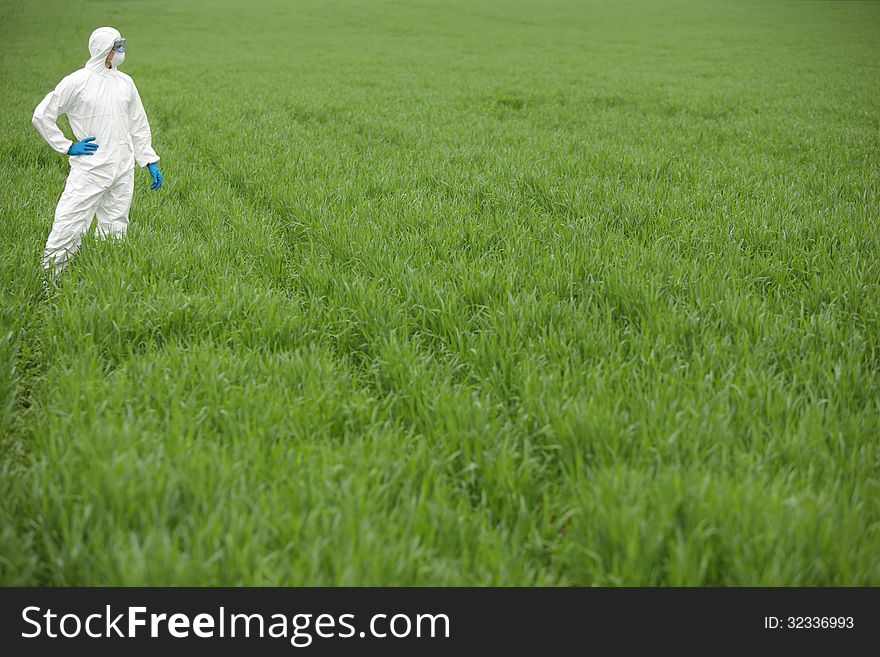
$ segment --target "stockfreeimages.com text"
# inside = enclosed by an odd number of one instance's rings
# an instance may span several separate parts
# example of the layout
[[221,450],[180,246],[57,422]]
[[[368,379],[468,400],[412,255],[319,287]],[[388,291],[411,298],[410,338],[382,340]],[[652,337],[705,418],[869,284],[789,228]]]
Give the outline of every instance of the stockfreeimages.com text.
[[307,647],[317,638],[351,638],[355,637],[396,638],[450,638],[450,618],[445,614],[373,614],[363,628],[358,630],[354,614],[300,613],[292,615],[277,613],[269,615],[257,613],[232,613],[221,607],[214,613],[199,613],[193,616],[183,613],[149,613],[145,606],[128,606],[121,612],[114,611],[107,604],[104,610],[83,616],[76,613],[60,613],[34,606],[24,607],[22,617],[27,629],[20,634],[24,638],[74,638],[82,636],[93,638],[127,638],[160,637],[187,638],[191,636],[208,639],[217,638],[271,638],[288,639],[294,647]]

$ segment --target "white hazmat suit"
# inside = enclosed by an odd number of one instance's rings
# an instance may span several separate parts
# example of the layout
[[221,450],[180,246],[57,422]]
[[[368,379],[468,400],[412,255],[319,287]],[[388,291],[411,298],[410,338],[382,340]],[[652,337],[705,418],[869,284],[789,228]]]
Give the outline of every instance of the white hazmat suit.
[[43,265],[47,270],[60,271],[79,247],[82,237],[96,214],[98,222],[96,233],[99,237],[123,237],[126,231],[134,184],[134,162],[143,167],[160,160],[151,145],[151,130],[137,89],[131,77],[117,69],[118,57],[111,60],[112,68],[107,68],[105,60],[120,34],[115,28],[101,27],[94,31],[89,40],[90,58],[82,68],[67,76],[40,102],[33,114],[33,124],[47,142],[58,152],[66,154],[72,143],[55,124],[60,114],[66,114],[76,139],[94,137],[99,147],[93,155],[69,156],[70,170],[64,190],[56,207],[54,222],[44,250]]

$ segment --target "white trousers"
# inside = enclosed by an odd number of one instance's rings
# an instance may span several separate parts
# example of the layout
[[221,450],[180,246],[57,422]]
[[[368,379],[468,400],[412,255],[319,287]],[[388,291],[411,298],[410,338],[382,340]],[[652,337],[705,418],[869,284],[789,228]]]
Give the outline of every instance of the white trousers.
[[96,172],[75,167],[69,173],[64,190],[56,207],[53,226],[47,240],[43,255],[43,267],[56,273],[61,271],[79,248],[83,235],[97,214],[96,236],[100,238],[114,237],[123,238],[127,229],[129,210],[132,200],[134,184],[134,166],[122,166],[115,176],[109,179],[105,172]]

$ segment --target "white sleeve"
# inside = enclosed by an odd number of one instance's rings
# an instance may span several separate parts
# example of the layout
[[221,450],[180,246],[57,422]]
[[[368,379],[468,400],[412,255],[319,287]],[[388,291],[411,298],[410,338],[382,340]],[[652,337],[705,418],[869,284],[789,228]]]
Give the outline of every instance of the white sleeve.
[[69,99],[71,86],[67,78],[64,78],[53,91],[49,92],[36,108],[32,118],[32,123],[44,139],[52,148],[60,153],[66,154],[73,142],[66,138],[56,123],[58,117],[66,111]]
[[134,149],[134,155],[137,163],[140,167],[144,167],[151,163],[157,162],[160,158],[153,149],[151,143],[151,131],[143,105],[136,86],[132,80],[132,98],[129,109],[130,127],[130,132]]

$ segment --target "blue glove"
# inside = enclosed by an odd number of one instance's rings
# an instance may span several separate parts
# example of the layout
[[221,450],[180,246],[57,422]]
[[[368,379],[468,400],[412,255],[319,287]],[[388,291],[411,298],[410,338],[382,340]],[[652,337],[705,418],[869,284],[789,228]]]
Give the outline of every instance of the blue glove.
[[95,137],[89,137],[76,142],[71,145],[67,153],[72,156],[87,155],[93,155],[99,146],[94,143]]
[[162,175],[156,163],[150,163],[147,167],[152,178],[153,183],[149,186],[151,190],[156,190],[160,189],[162,185],[163,179]]

